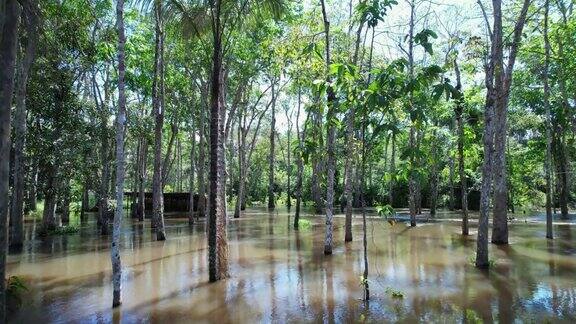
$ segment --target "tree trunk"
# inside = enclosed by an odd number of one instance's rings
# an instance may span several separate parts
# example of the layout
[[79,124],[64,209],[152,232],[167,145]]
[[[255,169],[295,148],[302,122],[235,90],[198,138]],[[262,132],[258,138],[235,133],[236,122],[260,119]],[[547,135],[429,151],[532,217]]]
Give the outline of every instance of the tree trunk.
[[495,129],[493,165],[494,179],[494,193],[493,214],[492,243],[497,244],[508,244],[508,221],[507,217],[508,207],[508,189],[507,178],[506,155],[507,118],[506,107],[499,103],[495,106]]
[[29,72],[34,60],[38,37],[37,26],[37,18],[34,12],[22,15],[26,22],[26,26],[28,38],[25,48],[25,52],[23,57],[18,64],[16,92],[16,107],[14,125],[15,125],[14,134],[15,139],[13,169],[14,174],[13,181],[12,208],[10,218],[11,227],[10,246],[21,246],[23,242],[24,195],[25,177],[25,159],[24,152],[26,133],[26,95],[27,83]]
[[[197,217],[206,217],[206,181],[205,183],[206,150],[205,115],[204,111],[200,108],[199,115],[199,128],[198,126],[199,134],[198,157],[198,191],[199,199],[198,197]],[[207,91],[207,87],[202,87],[201,91],[203,95],[202,97],[205,98],[208,96]],[[207,102],[205,104],[207,110],[210,108]]]
[[196,140],[195,136],[194,123],[192,123],[191,149],[190,152],[190,186],[189,193],[190,191],[189,206],[189,216],[188,214],[189,225],[192,225],[194,222],[194,198],[195,176],[196,161],[195,152]]
[[546,122],[545,126],[546,132],[546,148],[545,167],[546,189],[546,237],[549,239],[553,239],[553,225],[552,202],[552,177],[551,173],[552,163],[552,153],[551,148],[552,144],[551,127],[552,127],[551,120],[551,115],[549,97],[550,92],[549,85],[549,71],[550,53],[551,51],[548,34],[549,18],[549,0],[546,0],[545,4],[544,21],[544,44],[545,50],[544,75],[544,94],[543,98],[546,116]]
[[70,189],[69,179],[62,189],[63,190],[62,194],[61,209],[62,214],[61,215],[61,221],[63,226],[68,225],[70,220],[70,202],[71,198],[70,196],[71,194]]
[[451,211],[455,210],[455,187],[454,182],[455,166],[455,162],[452,156],[450,156],[449,159],[449,177],[450,193],[449,206],[449,210]]
[[163,209],[163,198],[162,141],[162,131],[164,119],[163,92],[164,94],[164,80],[163,43],[164,39],[162,19],[162,5],[159,0],[155,0],[154,6],[156,23],[155,70],[153,93],[153,105],[155,120],[154,164],[153,185],[153,199],[152,230],[156,232],[157,241],[165,240]]
[[45,173],[46,177],[46,182],[44,190],[44,202],[43,219],[42,223],[44,231],[50,231],[55,229],[56,227],[55,208],[56,210],[56,173],[57,171],[53,165],[49,165],[47,168]]
[[246,136],[244,128],[246,126],[244,121],[242,124],[242,118],[245,118],[241,110],[239,113],[239,120],[237,133],[238,145],[238,165],[239,169],[238,173],[239,177],[238,182],[238,189],[237,194],[234,214],[234,218],[239,218],[241,211],[242,201],[244,197],[245,175],[244,170],[246,151],[245,153],[246,147],[245,139],[246,141]]
[[104,120],[102,122],[101,136],[102,142],[100,152],[102,164],[102,177],[100,185],[99,201],[99,205],[98,209],[99,213],[98,222],[100,226],[101,235],[107,235],[109,230],[108,228],[109,214],[108,201],[108,197],[110,170],[108,155],[109,148],[109,144],[107,131],[107,127]]
[[275,207],[274,180],[275,154],[275,137],[276,129],[275,125],[276,121],[275,112],[276,101],[275,84],[275,77],[272,77],[272,87],[271,91],[272,97],[272,110],[271,115],[270,138],[269,165],[268,197],[268,209],[274,209]]
[[32,163],[31,170],[29,176],[29,180],[27,188],[27,196],[26,211],[37,211],[37,198],[38,176],[38,162],[36,156]]
[[7,231],[9,208],[9,160],[11,145],[10,135],[11,129],[11,111],[12,97],[14,85],[14,73],[18,35],[18,22],[20,14],[20,6],[16,0],[4,0],[3,14],[2,33],[0,37],[0,80],[0,157],[0,199],[0,249],[3,249],[0,253],[0,322],[4,322],[6,317],[5,310],[5,274],[6,254],[8,242]]
[[[417,190],[415,163],[416,161],[414,152],[416,148],[416,137],[415,120],[411,120],[409,135],[410,160],[408,186],[409,184],[409,200],[410,224],[412,227],[416,226],[417,201]],[[414,41],[415,5],[414,0],[410,1],[410,17],[408,41],[408,51],[409,71],[410,79],[414,79],[414,54],[413,56]],[[412,90],[409,95],[410,112],[414,109]]]
[[107,121],[108,115],[108,111],[107,107],[108,103],[108,92],[107,90],[108,82],[107,76],[104,85],[105,91],[105,99],[98,104],[99,100],[99,95],[98,86],[95,75],[93,75],[92,85],[94,90],[94,100],[99,109],[100,127],[100,139],[101,143],[100,148],[101,170],[101,178],[99,191],[98,210],[98,223],[101,235],[108,235],[108,223],[109,213],[108,204],[109,184],[110,178],[109,141]]
[[223,75],[222,58],[223,54],[222,41],[222,29],[220,12],[222,4],[220,0],[215,0],[212,8],[213,30],[213,47],[210,98],[210,177],[208,232],[208,240],[209,282],[215,282],[228,276],[228,267],[227,262],[228,252],[226,224],[226,220],[223,177],[224,173],[223,148],[223,139],[221,135],[223,110],[222,101],[222,79]]
[[138,200],[137,211],[138,221],[142,222],[145,218],[145,186],[147,170],[148,143],[146,137],[141,139],[142,144],[141,147],[139,160],[140,166],[139,165],[138,186]]
[[292,171],[291,156],[291,132],[292,128],[291,119],[290,121],[291,116],[288,116],[288,109],[286,109],[286,114],[288,126],[287,133],[287,187],[286,192],[287,190],[287,197],[286,206],[288,210],[290,210],[292,205],[292,204],[291,197],[292,199],[291,190],[291,175]]
[[125,77],[125,40],[126,42],[124,27],[124,0],[117,0],[116,9],[116,24],[118,35],[118,113],[116,117],[116,208],[113,223],[113,230],[111,250],[111,260],[113,272],[112,278],[113,284],[113,300],[112,307],[118,307],[121,303],[121,260],[119,251],[121,224],[123,213],[124,182],[125,170],[124,142],[125,140],[124,136],[126,121],[126,101],[124,77]]
[[82,222],[85,221],[85,212],[89,210],[89,188],[88,179],[85,179],[84,181],[82,194],[81,207],[80,218]]
[[490,196],[493,176],[492,169],[494,141],[495,115],[495,107],[497,100],[497,89],[494,89],[503,77],[502,44],[502,27],[501,4],[501,0],[494,0],[494,27],[492,32],[490,61],[486,67],[486,74],[485,81],[487,90],[484,117],[484,132],[483,136],[484,152],[484,158],[482,170],[482,177],[480,209],[477,244],[477,250],[475,266],[479,268],[489,268],[488,245],[488,225],[490,202]]
[[346,147],[345,170],[345,195],[346,199],[345,230],[345,242],[350,242],[353,240],[352,231],[352,209],[353,193],[352,191],[353,187],[352,180],[353,182],[352,174],[354,151],[354,118],[355,114],[353,108],[350,108],[349,113],[346,119],[346,140],[347,142]]
[[494,184],[494,213],[492,239],[492,243],[499,244],[508,244],[508,221],[507,217],[508,205],[508,190],[506,160],[507,110],[513,73],[513,69],[516,57],[520,44],[523,29],[526,19],[528,8],[531,2],[530,0],[524,0],[523,6],[517,20],[514,28],[513,39],[510,45],[510,51],[508,55],[508,60],[505,72],[503,61],[503,46],[501,0],[493,0],[494,16],[494,24],[492,42],[497,51],[493,53],[491,60],[495,61],[495,68],[494,87],[496,90],[496,95],[494,105],[495,109],[494,136],[494,154],[493,158]]
[[390,173],[389,190],[389,203],[393,208],[394,202],[394,191],[396,172],[395,168],[396,152],[396,134],[394,133],[390,136],[392,136],[392,149],[390,161],[390,168],[389,175]]
[[[327,173],[326,196],[326,231],[324,247],[324,254],[328,255],[332,254],[333,242],[333,216],[334,194],[335,155],[334,153],[335,139],[335,130],[334,119],[336,118],[335,113],[336,96],[331,86],[328,86],[327,93],[327,104],[328,108],[327,117],[327,135],[326,146],[327,152],[326,169]],[[327,16],[324,0],[321,0],[322,10],[324,25],[326,48],[326,64],[327,84],[330,84],[331,80],[329,76],[330,64],[331,64],[330,53],[330,23]]]
[[461,191],[462,227],[462,235],[469,235],[468,205],[467,194],[467,180],[465,172],[464,157],[464,123],[463,119],[464,99],[462,92],[462,87],[459,67],[456,58],[454,62],[456,78],[457,82],[456,89],[460,97],[456,99],[456,104],[455,113],[457,128],[457,148],[459,172]]
[[309,117],[307,117],[305,122],[304,131],[300,135],[300,128],[299,123],[301,108],[301,87],[299,84],[298,89],[298,101],[296,123],[296,128],[298,139],[298,147],[299,151],[297,157],[297,169],[296,192],[296,202],[294,223],[293,225],[294,229],[298,229],[299,227],[300,211],[301,207],[302,193],[303,175],[304,163],[302,155],[304,148],[303,144],[305,139],[306,129],[306,123]]

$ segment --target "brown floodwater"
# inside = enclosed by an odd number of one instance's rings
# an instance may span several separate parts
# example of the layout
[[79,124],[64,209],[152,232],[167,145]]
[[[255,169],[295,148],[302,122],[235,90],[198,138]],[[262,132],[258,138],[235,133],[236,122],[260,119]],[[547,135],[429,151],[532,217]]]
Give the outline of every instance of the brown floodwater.
[[285,210],[269,213],[264,209],[249,209],[239,220],[230,219],[228,236],[230,245],[230,278],[216,283],[208,283],[206,238],[202,221],[190,228],[184,218],[166,220],[168,241],[158,243],[152,239],[149,224],[125,220],[122,231],[122,306],[114,310],[110,308],[112,294],[109,237],[98,236],[93,221],[82,225],[79,234],[30,239],[36,224],[27,224],[27,241],[22,251],[12,251],[8,258],[7,273],[22,277],[28,285],[22,308],[10,318],[11,322],[39,323],[44,322],[207,322],[230,323],[279,322],[458,322],[515,322],[576,321],[576,227],[568,224],[554,226],[556,240],[545,240],[545,227],[542,223],[518,221],[510,226],[510,245],[502,247],[490,245],[490,257],[494,265],[488,273],[471,266],[475,253],[475,223],[470,237],[459,236],[460,224],[451,220],[429,222],[412,229],[401,222],[392,225],[376,217],[368,219],[368,232],[371,300],[364,303],[360,277],[363,271],[361,218],[356,214],[353,227],[354,241],[344,245],[344,218],[336,217],[334,255],[323,256],[324,222],[322,216],[306,216],[312,226],[296,231],[291,228],[292,216]]

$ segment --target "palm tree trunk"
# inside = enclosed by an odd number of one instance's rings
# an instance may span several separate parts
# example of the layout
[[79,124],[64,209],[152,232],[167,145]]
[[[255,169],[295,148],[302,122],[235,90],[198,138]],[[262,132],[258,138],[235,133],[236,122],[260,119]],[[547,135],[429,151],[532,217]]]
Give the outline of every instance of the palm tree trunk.
[[124,0],[117,0],[116,11],[117,19],[116,24],[118,35],[118,113],[116,119],[116,208],[113,223],[113,229],[111,251],[111,260],[113,273],[112,277],[113,285],[113,300],[112,307],[118,307],[121,303],[121,263],[119,247],[120,241],[121,222],[123,217],[124,180],[125,176],[124,136],[126,121],[126,101],[124,77],[125,77],[125,49],[124,12]]
[[223,72],[222,63],[223,50],[222,45],[221,5],[221,0],[215,0],[212,9],[213,31],[213,53],[212,57],[213,63],[211,77],[210,100],[210,177],[208,232],[208,241],[209,281],[213,282],[224,278],[228,276],[228,271],[227,260],[228,252],[226,226],[226,216],[225,209],[223,176],[225,171],[223,157],[223,140],[221,132],[223,120],[222,93]]

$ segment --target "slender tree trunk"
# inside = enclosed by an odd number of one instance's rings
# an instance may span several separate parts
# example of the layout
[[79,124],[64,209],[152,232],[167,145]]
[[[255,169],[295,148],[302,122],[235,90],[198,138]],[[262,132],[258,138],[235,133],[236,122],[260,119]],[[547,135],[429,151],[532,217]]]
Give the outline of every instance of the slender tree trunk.
[[276,101],[275,84],[275,77],[272,77],[272,86],[271,90],[272,98],[272,105],[270,133],[269,169],[268,194],[268,209],[274,209],[275,207],[274,180],[275,154],[275,147],[276,129],[275,125],[276,121],[275,112]]
[[245,163],[244,164],[246,153],[246,134],[244,128],[246,126],[244,113],[240,110],[238,117],[239,118],[237,134],[238,146],[238,169],[239,167],[238,173],[239,177],[238,182],[238,189],[237,194],[234,214],[234,218],[239,218],[241,211],[242,201],[244,197],[245,175],[244,167]]
[[56,203],[56,169],[54,165],[49,165],[46,169],[45,176],[46,174],[46,182],[44,190],[44,201],[43,220],[42,222],[44,230],[49,231],[56,229],[56,219],[55,215]]
[[292,196],[291,191],[291,175],[292,171],[291,156],[291,133],[292,127],[291,120],[291,116],[288,115],[288,110],[286,110],[286,114],[288,126],[287,133],[287,189],[287,197],[286,206],[288,210],[290,210],[292,205],[292,201],[291,200]]
[[38,162],[36,157],[35,157],[31,167],[27,189],[28,189],[27,196],[27,200],[26,207],[27,211],[36,211],[37,207],[37,203],[38,173]]
[[549,18],[549,0],[546,0],[545,4],[544,21],[544,46],[545,51],[544,74],[544,94],[543,98],[546,116],[546,123],[545,127],[546,131],[546,148],[545,167],[546,189],[546,237],[549,239],[553,239],[553,225],[552,202],[552,177],[551,173],[552,163],[552,153],[551,148],[552,144],[551,127],[551,117],[549,97],[550,90],[549,87],[549,71],[550,53],[551,51],[548,34]]
[[71,194],[70,189],[71,191],[69,180],[65,182],[67,182],[62,189],[63,190],[62,194],[61,209],[62,214],[61,215],[61,221],[63,226],[68,225],[70,220],[70,202],[71,198],[70,196]]
[[[101,143],[100,148],[100,155],[102,171],[99,191],[98,210],[98,224],[100,227],[100,231],[101,235],[107,235],[108,233],[109,210],[108,205],[109,183],[110,175],[109,144],[108,127],[107,125],[108,111],[107,107],[108,103],[108,92],[106,89],[108,84],[108,80],[106,80],[104,85],[105,89],[105,99],[102,103],[100,99],[99,109],[100,125],[100,139]],[[95,75],[93,78],[93,83],[95,102],[98,103],[97,86]]]
[[390,168],[389,175],[390,173],[389,189],[389,203],[393,208],[394,202],[394,191],[396,171],[395,169],[396,151],[396,134],[394,133],[391,135],[392,139],[392,149],[390,163]]
[[[433,162],[431,168],[430,191],[430,214],[432,217],[436,215],[438,188],[439,177],[438,170],[438,145],[433,138],[432,148],[433,152],[432,154],[433,156]],[[437,133],[433,132],[433,137],[436,138],[436,134]]]
[[[328,86],[327,93],[327,104],[328,108],[327,117],[327,138],[326,143],[327,147],[327,163],[326,167],[327,173],[326,204],[326,233],[324,247],[324,254],[328,255],[332,254],[333,242],[333,216],[334,194],[335,155],[334,151],[335,141],[335,135],[334,118],[336,118],[334,110],[335,110],[336,98],[334,91],[331,86]],[[331,61],[330,56],[330,23],[327,16],[324,0],[321,0],[323,18],[324,22],[324,26],[326,46],[326,62],[327,84],[331,82],[329,75]]]
[[[409,135],[409,146],[411,150],[410,155],[410,167],[408,183],[409,189],[409,200],[410,224],[412,227],[416,226],[417,198],[416,168],[416,160],[414,152],[416,148],[416,137],[415,120],[411,120]],[[408,41],[408,60],[410,80],[414,78],[414,54],[413,56],[414,41],[415,5],[414,0],[411,0],[410,5],[411,10],[410,17]],[[414,108],[412,90],[409,95],[409,102],[411,112]]]
[[[206,150],[205,115],[204,111],[200,108],[199,115],[199,128],[198,126],[199,134],[198,157],[198,191],[199,199],[198,197],[197,217],[206,217],[206,183],[205,179],[206,154]],[[208,96],[207,91],[207,87],[203,86],[201,90],[204,99]],[[210,108],[207,102],[205,102],[206,111]]]
[[464,123],[463,119],[464,99],[462,92],[462,87],[459,67],[456,58],[454,61],[455,71],[457,82],[456,89],[460,97],[456,99],[456,104],[455,113],[456,119],[458,144],[457,144],[459,172],[461,190],[462,226],[462,235],[469,235],[468,205],[467,194],[467,180],[465,172],[464,157]]
[[215,282],[228,276],[228,270],[227,261],[228,253],[226,223],[226,218],[223,182],[224,169],[223,156],[223,139],[221,135],[223,109],[222,104],[222,83],[223,72],[222,63],[223,49],[222,45],[221,4],[221,0],[215,0],[211,9],[213,25],[213,47],[210,95],[210,179],[209,206],[208,231],[208,240],[209,282]]
[[298,145],[299,151],[297,157],[297,169],[296,192],[296,205],[295,216],[293,225],[294,229],[299,229],[299,224],[300,214],[302,195],[303,175],[304,163],[302,155],[304,149],[303,144],[305,139],[306,133],[306,123],[308,120],[308,116],[305,122],[304,131],[300,135],[300,128],[299,123],[301,108],[301,87],[299,84],[298,89],[298,101],[296,123],[296,128],[298,139]]
[[346,147],[345,170],[345,195],[346,199],[345,230],[345,242],[350,242],[353,240],[352,231],[352,213],[353,191],[352,165],[354,153],[354,109],[351,108],[346,119],[347,126],[346,133],[346,140],[347,142]]
[[124,27],[124,0],[117,0],[116,11],[116,24],[118,36],[118,113],[116,117],[116,208],[113,223],[113,230],[111,250],[111,260],[113,272],[112,278],[113,284],[113,298],[112,307],[118,307],[121,303],[121,261],[119,248],[120,240],[121,223],[123,215],[124,180],[125,174],[124,137],[126,121],[126,104],[125,85],[124,81],[125,75],[125,40],[126,42]]
[[568,211],[568,200],[569,190],[568,177],[568,173],[567,148],[565,136],[565,128],[561,125],[558,137],[558,143],[559,147],[558,154],[559,175],[558,176],[560,184],[559,201],[560,208],[561,214],[561,219],[565,220],[569,218]]
[[82,194],[80,218],[82,222],[85,221],[85,212],[89,210],[89,188],[88,179],[85,179],[84,181]]
[[0,253],[0,322],[4,322],[6,318],[5,307],[5,275],[6,255],[8,243],[7,232],[9,208],[9,160],[11,144],[10,135],[11,129],[11,111],[12,97],[14,85],[14,72],[16,57],[16,53],[18,38],[18,22],[20,14],[20,6],[16,0],[3,0],[3,23],[0,27],[3,30],[0,39],[0,145],[0,249],[3,249]]
[[188,214],[189,225],[192,225],[194,222],[194,207],[195,209],[194,200],[195,177],[196,161],[195,152],[196,146],[196,142],[194,125],[192,122],[191,150],[190,151],[190,188],[189,193],[190,191],[189,206],[189,216]]
[[153,91],[153,106],[155,118],[154,166],[153,183],[153,203],[152,230],[156,232],[157,240],[165,240],[163,209],[163,188],[162,184],[163,180],[162,159],[162,131],[164,119],[164,111],[163,100],[164,84],[163,80],[164,76],[163,45],[164,39],[162,17],[162,5],[159,0],[155,0],[155,7],[156,31],[156,42],[155,73]]
[[138,204],[137,209],[138,221],[142,222],[145,218],[145,212],[146,208],[145,203],[145,186],[147,170],[148,142],[146,138],[142,138],[141,141],[142,142],[140,154],[139,160],[140,159],[138,187]]
[[26,95],[27,83],[29,72],[34,60],[38,37],[37,26],[37,18],[34,12],[22,15],[26,22],[26,26],[28,37],[23,58],[19,61],[17,73],[16,98],[16,103],[14,136],[15,140],[14,152],[13,183],[12,208],[10,218],[11,227],[10,246],[21,246],[23,242],[24,195],[25,177],[25,159],[24,152],[26,132]]
[[455,162],[453,156],[449,156],[449,181],[450,189],[449,210],[451,211],[455,210],[455,186],[454,182],[455,174]]

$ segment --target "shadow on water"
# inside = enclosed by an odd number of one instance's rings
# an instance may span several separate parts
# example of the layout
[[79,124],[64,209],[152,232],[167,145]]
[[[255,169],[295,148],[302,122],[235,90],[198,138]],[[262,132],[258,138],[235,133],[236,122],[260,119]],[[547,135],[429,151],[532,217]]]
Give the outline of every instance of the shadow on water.
[[[228,235],[230,243],[230,278],[217,283],[208,284],[205,225],[202,220],[189,227],[186,217],[166,220],[168,240],[160,243],[153,240],[149,222],[139,223],[130,219],[125,220],[121,236],[123,304],[119,309],[110,309],[112,291],[109,246],[110,236],[98,236],[95,221],[84,221],[78,234],[40,238],[34,236],[34,224],[27,223],[27,240],[21,250],[11,250],[8,259],[8,274],[21,276],[29,285],[23,309],[10,319],[15,322],[168,322],[203,321],[228,323],[251,322],[335,322],[384,321],[457,322],[576,321],[576,279],[573,275],[576,268],[574,226],[567,224],[554,226],[556,240],[545,240],[542,224],[519,222],[511,224],[510,246],[490,246],[490,256],[494,265],[489,272],[476,270],[472,264],[475,253],[475,235],[464,237],[460,235],[460,223],[451,220],[430,222],[412,228],[401,222],[389,223],[369,213],[368,232],[371,302],[363,303],[360,279],[363,269],[361,218],[355,217],[353,223],[354,241],[344,245],[343,216],[335,216],[333,256],[324,256],[324,221],[322,217],[304,213],[303,218],[311,222],[310,227],[293,230],[289,213],[282,209],[270,212],[263,208],[252,208],[243,213],[241,219],[230,219]],[[455,214],[445,213],[447,219],[456,218]]]

